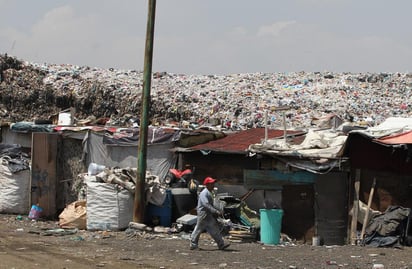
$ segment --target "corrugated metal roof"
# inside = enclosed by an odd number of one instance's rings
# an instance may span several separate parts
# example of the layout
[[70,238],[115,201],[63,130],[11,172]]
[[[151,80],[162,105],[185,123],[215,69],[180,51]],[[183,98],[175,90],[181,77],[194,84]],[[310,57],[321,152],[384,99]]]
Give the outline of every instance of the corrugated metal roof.
[[[226,137],[195,146],[190,148],[192,150],[200,150],[220,152],[233,153],[245,153],[251,144],[261,143],[265,136],[265,128],[255,128],[237,132],[232,134],[228,134]],[[268,129],[268,139],[279,137],[283,137],[284,133],[284,130],[276,130]],[[287,131],[287,135],[294,134],[301,134],[303,131]]]
[[407,132],[395,135],[387,136],[376,140],[378,141],[385,144],[412,144],[412,131],[408,131],[410,132]]

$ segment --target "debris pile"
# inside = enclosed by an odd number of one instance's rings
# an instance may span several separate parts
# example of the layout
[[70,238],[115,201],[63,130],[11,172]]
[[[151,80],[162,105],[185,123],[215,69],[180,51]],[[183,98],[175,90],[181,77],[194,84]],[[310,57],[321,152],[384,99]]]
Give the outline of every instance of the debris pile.
[[[190,75],[155,72],[152,80],[150,117],[153,125],[201,126],[205,125],[231,129],[244,129],[252,127],[260,127],[267,123],[274,127],[283,126],[284,118],[289,128],[303,128],[311,126],[311,118],[334,114],[346,120],[373,126],[392,116],[409,117],[412,109],[408,102],[412,86],[412,73],[341,73],[321,72],[261,73],[218,75]],[[137,123],[140,113],[143,72],[132,70],[101,69],[83,66],[29,63],[0,53],[0,116],[5,120],[12,122],[40,119],[47,119],[52,115],[69,108],[75,108],[75,119],[80,120],[93,116],[97,119],[107,118],[106,124],[115,125],[126,125],[132,121]]]

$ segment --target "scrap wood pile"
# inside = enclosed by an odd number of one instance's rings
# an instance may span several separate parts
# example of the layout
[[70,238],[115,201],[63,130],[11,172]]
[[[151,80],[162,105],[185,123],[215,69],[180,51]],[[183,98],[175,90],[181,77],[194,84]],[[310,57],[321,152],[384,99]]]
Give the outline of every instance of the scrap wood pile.
[[[73,191],[78,194],[78,199],[81,200],[86,199],[87,186],[87,182],[92,182],[114,184],[120,189],[128,190],[131,194],[135,194],[135,187],[137,175],[137,168],[132,168],[128,167],[124,168],[110,167],[106,167],[102,165],[97,165],[92,162],[89,166],[88,173],[82,173],[78,175],[78,177],[72,187]],[[150,171],[146,171],[145,186],[146,200],[151,203],[157,205],[162,205],[166,195],[165,191],[168,187],[166,184],[161,182],[158,176],[151,174]],[[92,170],[91,167],[95,167]]]
[[[260,218],[259,214],[255,211],[249,208],[245,201],[230,195],[222,193],[224,194],[217,194],[216,198],[214,203],[217,208],[223,209],[223,216],[218,218],[218,223],[223,227],[222,231],[227,234],[230,241],[235,242],[240,242],[244,243],[257,241],[259,236]],[[253,192],[252,190],[242,197],[245,198]]]
[[[233,129],[245,129],[251,127],[259,127],[265,124],[265,118],[274,127],[282,126],[284,117],[289,127],[310,127],[313,119],[333,113],[346,120],[371,125],[378,124],[390,116],[407,117],[412,111],[412,107],[405,101],[410,99],[412,84],[412,75],[408,73],[342,73],[320,72],[264,73],[220,75],[191,75],[156,72],[153,76],[151,94],[151,105],[149,114],[153,124],[164,125],[193,126],[211,125]],[[92,116],[99,124],[126,125],[139,121],[143,77],[141,71],[91,68],[86,66],[29,63],[10,56],[0,54],[0,117],[5,121],[14,122],[48,118],[52,115],[73,107],[75,121],[80,122]],[[279,111],[280,107],[289,109]],[[95,122],[87,121],[89,125]]]
[[229,233],[230,236],[229,237],[230,241],[235,242],[242,243],[255,242],[257,239],[257,234],[256,232],[252,232],[239,230],[230,230]]

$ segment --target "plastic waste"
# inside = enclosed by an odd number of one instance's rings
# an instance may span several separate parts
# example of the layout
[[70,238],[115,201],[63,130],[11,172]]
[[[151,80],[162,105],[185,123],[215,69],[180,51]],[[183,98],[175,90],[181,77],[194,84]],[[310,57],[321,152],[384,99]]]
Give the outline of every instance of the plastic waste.
[[104,165],[100,165],[95,163],[90,163],[88,167],[88,174],[89,176],[96,175],[103,171],[106,167]]
[[43,209],[44,208],[42,208],[38,205],[32,205],[31,209],[28,216],[29,218],[35,220],[41,217],[41,216]]

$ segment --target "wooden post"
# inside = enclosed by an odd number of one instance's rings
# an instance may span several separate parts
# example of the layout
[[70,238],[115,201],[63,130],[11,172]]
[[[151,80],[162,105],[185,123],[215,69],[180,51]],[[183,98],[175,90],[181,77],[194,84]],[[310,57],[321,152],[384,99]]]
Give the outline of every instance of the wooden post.
[[367,207],[367,211],[366,211],[363,223],[361,235],[361,240],[363,240],[365,232],[366,227],[368,223],[369,213],[370,207],[372,202],[373,194],[374,196],[374,191],[376,183],[376,178],[374,178],[373,183],[371,188],[369,197]]
[[284,111],[283,113],[283,123],[284,127],[283,125],[284,129],[284,141],[286,145],[287,139],[287,129],[286,116]]
[[265,130],[264,145],[268,144],[267,143],[268,137],[268,123],[267,125],[268,119],[268,113],[266,109],[265,114],[264,120],[265,122]]
[[357,224],[358,220],[359,204],[359,199],[360,179],[360,169],[356,169],[356,173],[354,185],[354,194],[352,212],[351,232],[351,242],[350,240],[351,245],[356,245],[357,243]]
[[148,13],[146,37],[144,61],[143,82],[143,87],[141,101],[140,126],[137,168],[137,173],[134,203],[134,211],[133,218],[134,222],[138,222],[143,223],[145,215],[145,185],[147,162],[147,151],[148,131],[149,119],[150,97],[152,70],[153,47],[154,39],[155,13],[156,5],[156,0],[148,0]]

